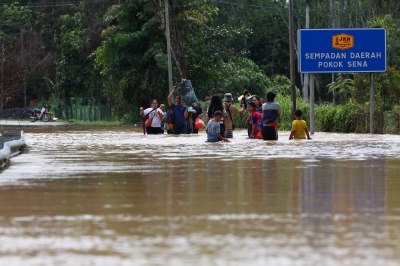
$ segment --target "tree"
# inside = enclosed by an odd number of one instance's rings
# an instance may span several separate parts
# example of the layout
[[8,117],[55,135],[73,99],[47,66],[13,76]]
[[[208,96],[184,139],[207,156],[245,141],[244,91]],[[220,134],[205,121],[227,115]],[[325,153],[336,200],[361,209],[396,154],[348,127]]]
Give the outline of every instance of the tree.
[[[217,14],[218,9],[208,3],[208,1],[184,0],[168,0],[171,11],[170,16],[171,47],[171,52],[181,79],[187,79],[187,62],[186,49],[188,38],[190,35],[198,32],[198,28],[204,26],[211,20],[212,16]],[[161,0],[152,0],[156,8],[155,12],[159,23],[159,27],[166,36],[166,25],[163,5]]]
[[[20,45],[19,56],[19,62],[21,71],[19,72],[22,80],[20,83],[22,88],[23,94],[24,108],[27,104],[26,95],[26,74],[27,70],[26,68],[25,47],[25,43],[24,36],[25,32],[32,32],[32,23],[33,15],[31,9],[27,6],[19,6],[17,2],[16,3],[4,6],[3,14],[1,16],[1,21],[6,25],[4,32],[12,32],[19,31],[19,41]],[[8,40],[12,41],[12,39],[16,40],[15,34]]]
[[140,103],[145,104],[152,98],[166,96],[167,90],[163,90],[166,86],[166,77],[167,63],[165,51],[165,38],[159,28],[159,23],[154,14],[154,10],[151,3],[133,0],[131,1],[121,1],[121,4],[112,6],[105,15],[104,19],[108,26],[102,33],[103,40],[101,46],[97,48],[95,61],[103,77],[104,87],[104,92],[108,97],[112,97],[119,102],[124,102],[137,107]]
[[348,99],[348,98],[353,96],[355,92],[354,91],[353,80],[339,76],[336,80],[336,81],[331,83],[327,85],[327,87],[330,93],[331,92],[336,91],[336,95],[340,97],[342,103],[347,103]]

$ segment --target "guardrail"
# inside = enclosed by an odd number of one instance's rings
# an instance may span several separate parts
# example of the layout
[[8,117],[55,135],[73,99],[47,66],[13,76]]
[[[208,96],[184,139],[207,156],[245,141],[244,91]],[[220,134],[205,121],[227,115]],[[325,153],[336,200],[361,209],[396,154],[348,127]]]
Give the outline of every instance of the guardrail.
[[26,145],[23,131],[18,131],[6,130],[8,131],[3,131],[2,134],[0,141],[1,146],[0,155],[0,168],[3,168],[7,163],[8,159],[22,152],[22,147]]

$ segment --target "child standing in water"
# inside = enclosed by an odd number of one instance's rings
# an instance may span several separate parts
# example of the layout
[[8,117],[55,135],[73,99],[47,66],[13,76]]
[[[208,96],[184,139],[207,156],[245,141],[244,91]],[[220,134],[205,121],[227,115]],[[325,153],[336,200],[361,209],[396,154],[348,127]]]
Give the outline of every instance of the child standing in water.
[[217,142],[220,140],[227,142],[229,142],[229,140],[223,137],[222,137],[220,129],[220,122],[222,118],[223,115],[221,111],[215,111],[214,113],[214,117],[208,121],[206,129],[207,135],[207,142]]
[[311,139],[309,134],[306,122],[303,120],[302,119],[302,111],[298,109],[298,110],[295,111],[295,115],[296,121],[295,119],[292,123],[292,130],[289,137],[289,140],[294,139],[306,139],[306,135],[307,135],[307,139]]
[[262,130],[262,121],[263,117],[262,116],[257,110],[256,112],[256,104],[253,102],[251,102],[247,104],[247,110],[249,114],[248,118],[246,120],[246,124],[248,127],[251,126],[251,131],[248,132],[249,138],[254,139],[263,139]]

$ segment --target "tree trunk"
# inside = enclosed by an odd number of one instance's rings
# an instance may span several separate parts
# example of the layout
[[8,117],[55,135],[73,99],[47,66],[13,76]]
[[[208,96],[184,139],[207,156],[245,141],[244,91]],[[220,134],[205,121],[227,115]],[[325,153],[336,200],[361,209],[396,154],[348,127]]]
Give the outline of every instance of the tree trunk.
[[322,102],[321,94],[319,86],[318,78],[318,74],[315,74],[314,77],[315,78],[316,90],[318,94],[318,99],[320,105]]
[[21,50],[21,56],[22,68],[24,72],[23,75],[23,82],[22,84],[23,90],[24,108],[28,107],[27,106],[26,92],[25,69],[25,65],[24,50],[24,46],[23,31],[23,27],[21,24],[20,28],[20,32]]
[[62,99],[61,103],[62,115],[64,120],[66,119],[65,106],[65,91],[62,91]]
[[3,108],[3,100],[4,84],[4,40],[2,43],[2,52],[1,69],[1,85],[0,102],[0,110],[4,109]]

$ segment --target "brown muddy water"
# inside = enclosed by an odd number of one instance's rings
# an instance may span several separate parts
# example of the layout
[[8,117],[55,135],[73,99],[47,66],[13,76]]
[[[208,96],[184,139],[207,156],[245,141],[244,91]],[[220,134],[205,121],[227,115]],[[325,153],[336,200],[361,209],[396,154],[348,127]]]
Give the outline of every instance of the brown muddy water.
[[311,141],[287,141],[289,132],[280,132],[279,142],[267,142],[247,139],[245,130],[235,131],[232,143],[205,143],[205,134],[182,136],[143,136],[139,127],[44,126],[24,128],[27,145],[23,153],[11,159],[8,167],[0,172],[0,265],[130,265],[309,265],[400,265],[400,135],[373,135],[316,133]]

